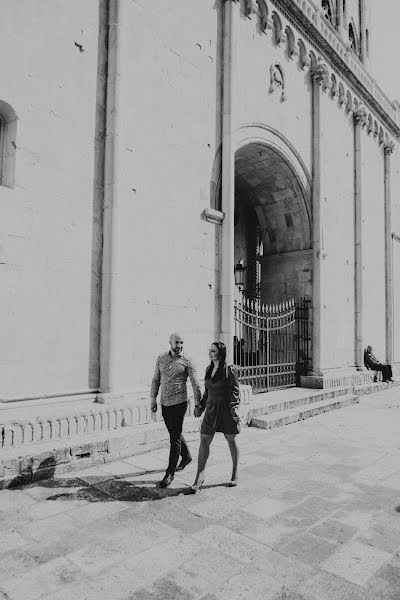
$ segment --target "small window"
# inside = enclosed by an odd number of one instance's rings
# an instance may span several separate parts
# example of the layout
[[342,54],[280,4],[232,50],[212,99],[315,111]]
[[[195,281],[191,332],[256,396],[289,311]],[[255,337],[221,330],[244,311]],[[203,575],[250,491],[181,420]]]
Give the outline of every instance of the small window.
[[322,11],[325,18],[333,25],[333,17],[332,8],[330,3],[329,0],[322,0]]
[[348,29],[349,43],[351,49],[356,55],[357,53],[357,45],[355,33],[352,24],[350,24]]
[[11,188],[14,187],[15,177],[16,138],[17,126],[17,118],[15,112],[11,106],[5,102],[0,100],[0,185]]

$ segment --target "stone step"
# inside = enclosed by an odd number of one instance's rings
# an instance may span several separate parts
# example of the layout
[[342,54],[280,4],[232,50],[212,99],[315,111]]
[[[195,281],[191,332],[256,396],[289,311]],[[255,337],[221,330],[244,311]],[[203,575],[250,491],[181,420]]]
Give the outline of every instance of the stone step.
[[311,390],[304,389],[301,395],[297,394],[292,397],[292,392],[295,388],[280,391],[279,397],[273,392],[268,392],[255,396],[251,406],[249,406],[248,413],[248,422],[259,416],[266,415],[282,411],[287,411],[297,407],[320,402],[342,396],[352,394],[354,390],[351,386],[326,390]]
[[315,401],[301,406],[297,405],[295,408],[291,408],[287,410],[280,410],[257,417],[251,418],[250,426],[266,429],[270,429],[286,425],[337,409],[352,405],[359,402],[358,396],[351,394],[346,394],[331,398],[325,399],[321,401]]

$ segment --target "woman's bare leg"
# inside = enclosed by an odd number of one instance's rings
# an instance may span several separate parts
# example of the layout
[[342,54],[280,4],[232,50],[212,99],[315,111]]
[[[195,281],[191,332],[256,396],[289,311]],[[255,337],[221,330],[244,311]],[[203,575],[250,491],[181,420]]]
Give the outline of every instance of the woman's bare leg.
[[203,473],[205,469],[207,461],[209,456],[210,446],[214,436],[214,434],[209,435],[207,434],[201,434],[199,451],[198,456],[198,465],[196,477],[194,484],[195,486],[197,483],[199,478]]
[[239,456],[239,449],[236,440],[236,434],[224,434],[229,446],[230,451],[232,460],[232,475],[231,480],[234,481],[237,479],[237,475]]

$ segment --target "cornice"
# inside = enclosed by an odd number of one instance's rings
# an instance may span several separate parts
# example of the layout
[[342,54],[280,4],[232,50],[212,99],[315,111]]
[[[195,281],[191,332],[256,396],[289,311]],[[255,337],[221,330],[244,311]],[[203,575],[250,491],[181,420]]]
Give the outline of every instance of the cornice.
[[[316,25],[301,9],[294,0],[270,0],[271,3],[280,9],[296,28],[301,30],[302,35],[310,42],[319,53],[323,52],[332,67],[336,69],[342,76],[346,78],[353,88],[370,107],[374,110],[385,125],[396,137],[400,138],[400,128],[378,100],[374,96],[352,70],[339,54],[329,43],[321,33]],[[336,36],[336,32],[332,30],[332,37]]]

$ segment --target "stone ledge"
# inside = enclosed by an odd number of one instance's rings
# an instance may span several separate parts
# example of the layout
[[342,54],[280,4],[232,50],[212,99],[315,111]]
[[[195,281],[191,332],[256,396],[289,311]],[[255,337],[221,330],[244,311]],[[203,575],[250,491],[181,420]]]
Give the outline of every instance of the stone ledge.
[[[162,418],[160,409],[156,414],[151,413],[149,398],[132,400],[131,395],[109,395],[103,405],[93,401],[95,397],[86,398],[74,404],[66,404],[61,406],[53,405],[40,408],[36,406],[34,411],[43,412],[27,418],[18,418],[18,410],[15,409],[8,413],[14,416],[7,421],[7,410],[1,411],[0,416],[0,449],[22,447],[42,442],[70,439],[85,435],[90,435],[122,428],[150,424],[155,421],[162,422]],[[251,402],[252,396],[251,386],[240,385],[241,407],[247,406]],[[189,398],[188,416],[193,415],[193,401]]]

